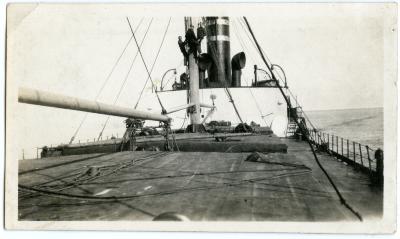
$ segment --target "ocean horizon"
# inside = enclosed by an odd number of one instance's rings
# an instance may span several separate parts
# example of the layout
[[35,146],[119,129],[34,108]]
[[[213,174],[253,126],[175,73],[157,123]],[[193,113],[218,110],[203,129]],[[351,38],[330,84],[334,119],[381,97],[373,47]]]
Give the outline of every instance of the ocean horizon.
[[376,107],[372,108],[364,108],[342,109],[320,110],[305,111],[307,115],[317,130],[331,134],[363,144],[375,149],[379,148],[383,149],[383,137],[384,133],[383,122],[383,107]]

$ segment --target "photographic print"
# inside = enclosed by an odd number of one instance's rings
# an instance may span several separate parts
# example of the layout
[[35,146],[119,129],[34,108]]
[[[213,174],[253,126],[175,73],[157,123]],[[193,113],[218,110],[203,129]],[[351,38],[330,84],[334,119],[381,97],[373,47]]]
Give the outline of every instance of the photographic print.
[[394,231],[395,221],[396,138],[397,26],[396,3],[362,3],[202,4],[176,3],[164,4],[43,4],[9,4],[7,8],[6,85],[6,227],[12,229],[61,229],[207,231],[323,232],[338,233],[388,233]]

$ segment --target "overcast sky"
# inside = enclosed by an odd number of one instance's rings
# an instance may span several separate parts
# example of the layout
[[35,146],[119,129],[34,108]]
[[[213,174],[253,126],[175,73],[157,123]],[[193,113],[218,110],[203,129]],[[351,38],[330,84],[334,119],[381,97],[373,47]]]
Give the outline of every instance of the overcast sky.
[[[204,5],[187,7],[182,4],[159,5],[155,8],[138,5],[97,5],[91,4],[61,5],[40,4],[36,5],[10,5],[8,9],[7,28],[8,32],[7,47],[7,93],[16,103],[16,88],[22,86],[83,98],[94,99],[129,38],[131,33],[125,17],[129,17],[135,29],[144,17],[135,35],[140,41],[153,15],[154,19],[142,48],[145,61],[150,69],[170,17],[172,17],[165,41],[151,76],[158,85],[162,74],[168,69],[178,67],[178,73],[183,73],[182,57],[177,44],[177,37],[184,34],[183,16],[193,14],[202,16],[213,15],[230,15],[231,33],[231,56],[244,50],[247,55],[247,64],[243,74],[242,84],[250,83],[253,77],[253,63],[265,68],[243,29],[239,16],[246,15],[262,47],[270,60],[284,68],[290,89],[295,93],[305,110],[319,110],[378,107],[383,107],[384,43],[385,33],[389,27],[385,5],[369,4],[257,4],[252,7],[245,5],[227,6],[208,8]],[[68,142],[85,113],[15,103],[16,110],[12,112],[12,120],[21,126],[17,134],[19,149],[26,148],[32,155],[33,147]],[[245,121],[254,120],[263,124],[253,96],[256,100],[263,115],[274,111],[275,116],[266,119],[268,125],[278,115],[284,115],[285,108],[277,103],[284,102],[276,89],[261,90],[235,89],[231,92]],[[132,40],[100,96],[99,101],[113,103],[137,49]],[[134,107],[147,76],[141,58],[137,57],[117,105]],[[90,114],[76,138],[83,140],[96,138],[107,117]],[[232,107],[221,90],[213,90],[217,97],[218,110],[213,119],[225,118],[237,122]],[[160,108],[148,84],[138,108],[158,113]],[[176,94],[164,93],[160,96],[168,109],[186,103],[184,91]],[[124,130],[123,118],[112,117],[103,135],[122,134]],[[184,112],[175,114],[174,127],[180,127]],[[210,103],[209,97],[211,90],[206,90],[200,95],[203,102]]]

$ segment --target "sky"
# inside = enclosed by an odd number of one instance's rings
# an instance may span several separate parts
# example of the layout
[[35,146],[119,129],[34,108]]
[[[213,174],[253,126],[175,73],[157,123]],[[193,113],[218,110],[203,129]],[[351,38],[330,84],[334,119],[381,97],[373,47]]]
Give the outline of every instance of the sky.
[[[128,107],[134,106],[148,76],[141,58],[137,58],[118,99],[116,97],[137,51],[135,42],[131,41],[101,93],[99,91],[131,36],[126,17],[130,19],[134,29],[139,25],[135,35],[140,42],[152,18],[151,26],[141,49],[147,65],[151,68],[169,20],[171,21],[157,61],[151,76],[158,87],[163,73],[170,68],[177,68],[178,75],[185,71],[182,61],[182,56],[177,45],[177,37],[184,34],[183,16],[191,14],[197,16],[230,16],[231,56],[244,50],[248,59],[243,74],[242,85],[250,84],[253,78],[253,65],[265,67],[243,28],[240,16],[246,15],[259,42],[271,62],[284,68],[290,89],[306,111],[337,109],[383,107],[383,82],[385,65],[384,48],[387,31],[392,28],[390,15],[384,4],[259,4],[243,6],[239,4],[228,7],[218,4],[212,7],[193,5],[188,8],[185,4],[153,5],[127,4],[123,5],[101,4],[60,4],[16,5],[10,4],[7,10],[7,106],[16,109],[7,111],[7,115],[10,119],[7,124],[17,125],[15,141],[18,145],[18,154],[21,158],[23,149],[26,158],[37,156],[34,148],[68,142],[86,113],[16,103],[17,87],[27,87],[92,100],[99,94],[98,101]],[[232,94],[242,116],[246,122],[254,121],[267,125],[285,116],[285,106],[278,104],[284,101],[277,89],[232,89]],[[211,119],[229,119],[238,122],[231,105],[221,89],[208,89],[201,92],[201,101],[210,104],[209,94],[216,94],[217,111]],[[83,142],[96,138],[108,116],[89,114],[77,136]],[[160,109],[150,85],[146,85],[138,109],[159,113]],[[185,92],[159,94],[166,108],[172,108],[186,103]],[[103,136],[122,135],[125,128],[122,117],[111,117]],[[173,126],[178,129],[182,124],[184,112],[174,114]],[[271,112],[275,113],[262,121],[260,114],[265,115]],[[165,79],[172,77],[167,89],[175,78],[170,74]]]

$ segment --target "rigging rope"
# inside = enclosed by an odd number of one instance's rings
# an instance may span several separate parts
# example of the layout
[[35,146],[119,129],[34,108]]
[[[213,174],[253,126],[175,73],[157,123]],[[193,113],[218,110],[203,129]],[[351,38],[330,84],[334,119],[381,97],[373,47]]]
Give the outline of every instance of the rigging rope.
[[180,128],[181,130],[183,128],[185,123],[187,119],[187,114],[185,111],[183,122]]
[[[136,44],[138,48],[138,51],[139,53],[148,75],[148,79],[146,81],[145,86],[150,78],[153,89],[155,85],[151,77],[151,73],[148,69],[147,65],[145,61],[139,45],[136,39],[134,32],[132,28],[128,17],[127,16],[127,20],[134,38]],[[165,39],[166,34],[171,21],[171,17],[170,16],[164,35],[161,44],[157,53],[157,55],[151,70],[153,70],[153,68],[155,64],[162,46]],[[166,113],[166,109],[164,107],[158,94],[157,91],[155,91],[158,101],[162,109],[163,114],[165,111]],[[138,105],[139,101],[138,101],[135,106],[134,108],[136,109]]]
[[[138,51],[136,51],[136,53],[130,65],[130,67],[128,71],[118,92],[114,101],[113,104],[114,105],[116,104],[125,85],[127,81],[129,75],[132,69],[138,55]],[[143,43],[152,24],[153,20],[153,18],[151,18],[144,35],[141,41],[140,45],[141,47]],[[110,116],[108,116],[104,124],[102,129],[99,134],[97,141],[99,141],[110,119]],[[138,29],[138,26],[135,30],[135,33]],[[130,37],[133,38],[133,36]]]
[[[234,102],[232,95],[228,87],[229,87],[226,81],[226,79],[223,79],[224,85],[225,85],[224,90],[228,98],[229,102],[231,102],[235,111],[236,114],[241,124],[243,121],[237,108],[235,103]],[[222,69],[224,68],[220,65],[221,64],[217,59],[217,55],[216,50],[214,46],[215,45],[209,44],[214,62],[217,62],[217,68]]]
[[[239,41],[240,45],[241,45],[243,50],[247,50],[245,51],[248,52],[251,59],[254,64],[258,63],[257,62],[253,56],[254,55],[250,54],[251,51],[249,50],[252,48],[246,46],[244,39],[238,34],[240,33],[239,31],[238,22],[237,24],[234,20],[236,19],[232,19],[233,26],[235,30],[234,32],[236,36]],[[237,18],[236,21],[238,21]]]
[[143,87],[141,91],[138,99],[136,103],[134,108],[136,109],[140,101],[145,88],[147,84],[149,79],[151,80],[152,85],[152,89],[155,89],[156,94],[162,108],[164,107],[162,105],[154,84],[152,80],[151,79],[151,74],[157,61],[159,54],[161,50],[163,44],[165,40],[166,35],[171,21],[171,17],[170,17],[165,31],[159,48],[156,55],[155,59],[153,63],[149,74]]
[[[257,51],[258,51],[258,49],[255,43],[252,39],[249,32],[249,29],[245,27],[246,23],[246,22],[242,17],[241,19],[240,17],[239,22],[247,37]],[[304,111],[302,109],[302,112],[308,123],[310,123],[310,124],[314,131],[316,128],[311,121]],[[266,57],[267,62],[272,66],[273,65],[271,61],[266,54],[262,48],[261,50],[262,54]],[[289,88],[286,88],[286,89],[290,94],[295,101],[296,101],[297,105],[299,105],[297,100],[296,99],[296,98],[292,92]],[[279,74],[275,74],[279,76],[278,77],[280,81],[283,81],[281,75]],[[285,74],[284,72],[281,73]],[[319,135],[318,137],[320,137]],[[272,71],[272,68],[271,69]],[[283,69],[282,70],[283,72]],[[321,139],[322,141],[322,138]],[[324,143],[324,140],[323,141]]]
[[[340,200],[341,203],[348,209],[361,221],[362,221],[362,216],[350,206],[344,198],[335,184],[328,173],[322,165],[319,160],[316,154],[314,147],[313,147],[306,130],[303,124],[301,124],[298,120],[296,115],[295,117],[295,121],[302,134],[304,135],[306,140],[309,145],[314,157],[315,161],[326,177],[335,191]],[[259,53],[264,62],[268,69],[271,73],[273,80],[277,81],[275,75],[272,70],[270,65],[266,60],[263,52],[260,46],[257,41],[253,32],[246,17],[243,17],[248,29],[251,34],[254,41],[259,51]],[[292,108],[290,102],[287,97],[284,93],[282,88],[279,83],[277,85],[289,108]]]
[[[239,17],[239,22],[242,28],[245,33],[245,34],[253,46],[255,51],[258,53],[259,53],[259,50],[255,42],[254,41],[256,40],[254,40],[249,32],[249,29],[245,26],[247,25],[244,19],[240,18]],[[272,64],[270,60],[266,54],[265,53],[263,49],[261,49],[261,50],[264,55],[266,59],[269,64]],[[263,62],[262,56],[261,59]]]
[[166,83],[164,83],[164,87],[167,85],[172,78],[177,77],[174,75],[170,76],[166,81]]
[[243,123],[243,121],[237,108],[235,103],[234,102],[233,98],[230,91],[228,87],[225,87],[225,91],[228,97],[230,103],[231,102],[234,108],[236,114],[239,119],[240,123]]
[[[268,126],[263,115],[261,108],[258,103],[255,97],[251,88],[248,88],[251,95],[260,114],[260,116],[262,120],[265,124],[267,126]],[[239,34],[239,32],[234,21],[232,21],[233,25],[233,26],[235,29],[235,35],[237,38],[242,48],[242,52],[243,50],[244,52],[246,47],[246,51],[248,50],[246,46],[245,48],[244,42],[241,38]],[[243,78],[245,81],[248,86],[248,82],[246,78]],[[250,55],[252,60],[255,62],[254,59],[250,53]]]
[[[121,53],[114,64],[111,70],[107,76],[101,87],[96,96],[94,100],[97,101],[105,86],[108,82],[111,76],[115,69],[130,43],[133,38],[133,36],[131,36],[125,45],[122,52]],[[86,119],[88,115],[88,113],[86,113],[82,119],[80,123],[70,140],[69,144],[71,144],[75,138]],[[135,30],[136,31],[140,25],[141,25],[144,18],[145,17],[142,17]]]

